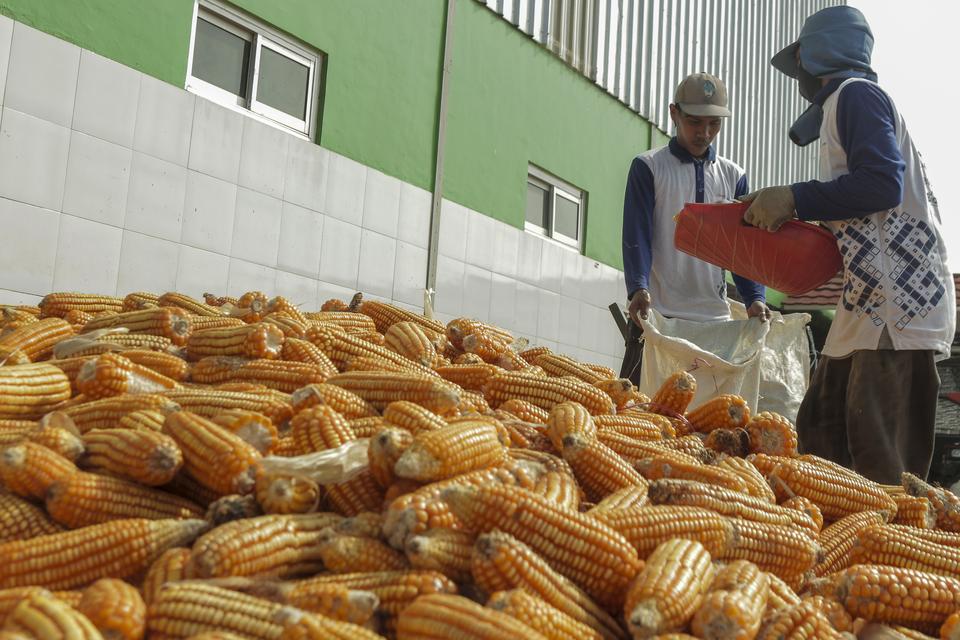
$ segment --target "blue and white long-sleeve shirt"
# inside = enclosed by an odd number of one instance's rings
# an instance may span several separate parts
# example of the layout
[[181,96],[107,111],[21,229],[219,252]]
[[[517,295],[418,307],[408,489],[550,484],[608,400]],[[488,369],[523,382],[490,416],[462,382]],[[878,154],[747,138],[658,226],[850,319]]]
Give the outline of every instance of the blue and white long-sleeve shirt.
[[[681,211],[687,202],[720,202],[732,200],[748,192],[748,180],[742,168],[717,154],[712,146],[704,159],[695,158],[673,138],[666,146],[643,153],[634,159],[628,174],[624,201],[622,245],[625,278],[628,297],[641,288],[649,290],[653,307],[664,316],[696,321],[715,321],[729,319],[724,273],[720,268],[678,251],[674,245],[675,215]],[[733,279],[746,306],[765,299],[765,287],[735,274]]]

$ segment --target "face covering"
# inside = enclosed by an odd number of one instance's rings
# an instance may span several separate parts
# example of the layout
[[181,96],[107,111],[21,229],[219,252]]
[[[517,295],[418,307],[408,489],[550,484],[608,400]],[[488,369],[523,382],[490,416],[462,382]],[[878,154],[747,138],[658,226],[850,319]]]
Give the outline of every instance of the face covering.
[[792,142],[798,146],[803,147],[819,139],[821,126],[824,114],[821,106],[815,103],[807,108],[792,125],[789,131],[789,136]]

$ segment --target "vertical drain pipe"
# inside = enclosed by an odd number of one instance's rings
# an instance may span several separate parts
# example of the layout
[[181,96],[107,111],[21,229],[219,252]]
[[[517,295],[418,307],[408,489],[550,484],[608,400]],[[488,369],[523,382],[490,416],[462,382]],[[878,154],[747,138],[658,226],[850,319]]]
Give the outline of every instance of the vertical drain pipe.
[[446,18],[444,30],[443,60],[436,148],[435,155],[435,175],[432,194],[427,269],[424,296],[424,314],[431,318],[434,300],[437,275],[437,263],[439,244],[439,234],[443,186],[445,142],[449,87],[453,52],[454,12],[456,0],[446,0]]

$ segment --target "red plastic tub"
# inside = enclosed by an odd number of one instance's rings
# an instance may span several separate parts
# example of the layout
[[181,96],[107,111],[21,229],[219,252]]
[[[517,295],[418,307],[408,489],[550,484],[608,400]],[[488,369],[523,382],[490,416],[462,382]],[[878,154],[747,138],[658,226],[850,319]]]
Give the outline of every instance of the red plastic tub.
[[674,241],[676,248],[683,252],[789,295],[798,295],[816,288],[833,278],[843,266],[834,236],[824,228],[808,223],[795,220],[788,221],[774,234],[746,224],[743,220],[743,215],[749,205],[745,203],[717,204],[688,203],[677,216]]

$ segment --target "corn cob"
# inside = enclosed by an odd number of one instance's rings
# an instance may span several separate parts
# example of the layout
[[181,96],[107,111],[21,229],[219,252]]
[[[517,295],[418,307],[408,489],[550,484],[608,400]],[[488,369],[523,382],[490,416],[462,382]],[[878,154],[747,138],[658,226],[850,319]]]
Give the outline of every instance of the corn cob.
[[[894,523],[886,526],[891,529],[898,531],[904,531],[915,537],[932,542],[937,544],[960,549],[960,533],[944,531],[937,529],[923,529],[911,526]],[[877,524],[883,524],[878,522]]]
[[185,547],[175,547],[166,550],[152,562],[146,572],[142,585],[143,600],[149,605],[155,598],[162,586],[167,583],[190,579],[195,577],[190,564],[191,550]]
[[268,455],[276,445],[279,435],[278,429],[268,417],[260,413],[238,409],[228,409],[211,418],[213,422],[239,437],[252,446],[262,455]]
[[694,429],[700,432],[708,432],[717,428],[735,429],[745,427],[750,419],[750,411],[742,397],[730,394],[723,394],[709,400],[686,414],[686,418]]
[[736,560],[717,570],[703,603],[693,616],[690,628],[699,636],[707,640],[731,640],[754,637],[759,629],[768,598],[769,590],[769,581],[767,575],[754,564],[743,560]]
[[167,398],[187,411],[210,418],[227,409],[236,409],[255,412],[265,415],[277,426],[291,419],[294,410],[290,403],[290,396],[278,393],[272,390],[251,391],[243,392],[204,388],[192,388],[175,390],[167,394]]
[[385,489],[391,485],[396,478],[394,468],[396,462],[413,441],[413,437],[408,431],[398,428],[383,428],[371,439],[368,451],[368,459],[371,473],[379,486]]
[[[18,587],[16,588],[4,589],[0,590],[0,629],[2,629],[6,619],[13,610],[23,601],[36,596],[51,597],[55,597],[52,592],[41,587]],[[29,636],[25,636],[21,634],[17,634],[16,640],[20,640],[24,638],[31,640]]]
[[801,496],[796,496],[781,503],[781,506],[795,511],[799,511],[809,517],[815,525],[818,533],[823,526],[823,517],[818,507],[811,501]]
[[214,385],[232,382],[246,382],[258,384],[283,392],[290,393],[308,384],[325,382],[335,370],[322,368],[317,365],[295,362],[278,362],[262,359],[250,360],[229,356],[208,356],[197,362],[193,367],[191,375],[195,382]]
[[299,310],[298,306],[289,301],[288,299],[282,296],[277,296],[268,300],[266,310],[269,315],[282,315],[293,319],[302,324],[307,324],[309,319]]
[[440,429],[446,426],[445,421],[439,416],[418,404],[407,401],[395,401],[386,406],[383,412],[383,418],[389,423],[405,429],[413,435],[417,435],[423,432]]
[[850,558],[851,564],[879,564],[912,569],[954,577],[960,572],[960,549],[938,544],[916,537],[901,529],[894,529],[881,525],[874,525],[861,530],[851,551]]
[[[486,364],[482,358],[478,355],[473,353],[460,353],[452,358],[447,358],[450,360],[450,364],[443,366],[458,365],[475,365]],[[449,352],[445,351],[449,356]]]
[[896,524],[900,524],[925,529],[935,529],[937,522],[937,514],[931,502],[925,497],[919,497],[904,495],[893,495],[892,497],[897,505],[897,510],[892,522]]
[[0,420],[0,446],[6,446],[16,444],[28,439],[29,435],[39,430],[40,426],[38,421],[30,420]]
[[70,381],[62,371],[55,366],[39,363],[0,366],[0,419],[33,419],[55,410],[58,405],[70,398]]
[[61,317],[72,309],[79,309],[93,314],[105,311],[120,312],[123,306],[123,300],[119,298],[94,294],[88,294],[65,292],[56,292],[46,295],[40,302],[41,317]]
[[136,365],[152,370],[158,374],[177,381],[185,381],[189,372],[189,365],[185,360],[171,353],[151,350],[130,349],[125,351],[121,354]]
[[491,485],[478,487],[454,486],[444,490],[442,496],[452,510],[471,532],[482,533],[497,528],[528,544],[563,574],[575,581],[603,605],[616,607],[622,602],[624,590],[641,566],[634,549],[624,537],[595,518],[563,509],[537,494],[515,487]]
[[598,430],[612,432],[635,439],[657,441],[667,438],[673,438],[675,434],[674,429],[668,420],[659,416],[664,421],[659,423],[646,419],[623,415],[604,415],[595,417],[594,421]]
[[[255,496],[251,494],[247,495],[232,494],[227,496],[217,497],[215,495],[201,502],[207,505],[206,519],[216,526],[236,520],[260,516],[264,514]],[[187,486],[175,487],[176,483],[172,483],[167,489],[184,496],[196,495],[197,489],[191,488],[191,492],[183,491]],[[189,478],[188,476],[178,475],[178,478]],[[198,486],[199,491],[207,491],[203,488]]]
[[113,345],[121,347],[123,350],[128,349],[138,349],[158,351],[172,351],[174,343],[170,338],[160,335],[144,333],[122,332],[111,332],[95,338],[95,342],[106,345]]
[[792,586],[800,586],[806,572],[812,570],[817,562],[820,549],[816,542],[808,535],[792,527],[744,520],[733,520],[736,542],[730,546],[718,558],[725,559],[742,559],[752,562],[761,568],[776,575]]
[[688,456],[675,452],[670,455],[662,455],[642,461],[636,464],[637,469],[649,480],[653,480],[665,478],[686,479],[720,486],[735,491],[749,494],[748,485],[740,476],[726,469],[714,466],[704,465]]
[[902,478],[902,484],[909,495],[926,497],[930,501],[937,513],[937,526],[941,529],[954,532],[960,532],[960,497],[947,490],[930,485],[909,473],[903,473]]
[[[67,408],[63,411],[72,419],[81,433],[85,433],[93,429],[115,428],[123,417],[136,411],[148,410],[152,411],[167,412],[176,408],[175,400],[158,394],[129,394],[96,400]],[[171,392],[171,396],[184,391],[178,390]]]
[[238,317],[249,323],[259,322],[267,312],[267,297],[264,293],[257,291],[250,291],[245,293],[233,303],[228,306],[224,303],[225,310],[233,317]]
[[228,296],[220,296],[210,293],[204,293],[203,296],[205,303],[211,306],[220,307],[228,304],[235,305],[238,303],[238,299]]
[[[339,299],[332,298],[325,301],[321,306],[320,311],[324,312],[335,311],[349,311],[350,309],[348,304]],[[309,317],[314,314],[308,313],[307,316]]]
[[950,615],[944,622],[940,629],[940,640],[957,640],[960,636],[960,609],[955,613]]
[[240,327],[246,324],[242,319],[225,316],[202,316],[192,315],[191,320],[194,333],[209,330],[219,330]]
[[380,331],[377,327],[372,318],[361,313],[345,311],[324,311],[304,314],[309,324],[317,323],[336,327],[347,333],[358,334],[364,334],[372,332]]
[[[773,504],[777,503],[776,495],[768,483],[766,479],[752,463],[742,458],[730,456],[724,456],[714,464],[718,467],[731,471],[742,479],[747,485],[747,490],[750,495]],[[814,503],[803,497],[797,496],[787,507],[806,511],[815,522],[819,521],[822,528],[822,515]]]
[[667,378],[653,396],[650,404],[653,411],[667,415],[675,415],[682,416],[686,411],[696,392],[697,386],[695,378],[689,373],[685,371],[678,371]]
[[426,333],[419,324],[407,321],[393,324],[384,334],[385,346],[392,351],[409,359],[428,367],[436,365],[437,354],[435,346]]
[[714,571],[709,552],[700,544],[694,541],[679,539],[665,542],[657,547],[649,557],[643,569],[629,588],[624,607],[624,616],[634,637],[645,637],[654,634],[681,630],[688,622],[700,605],[713,577]]
[[145,569],[167,548],[189,543],[209,525],[203,520],[159,520],[134,519],[130,520],[117,520],[80,529],[0,544],[0,556],[5,560],[0,566],[0,588],[35,585],[53,589],[68,589],[84,585],[103,577],[125,578]]
[[89,331],[118,327],[123,327],[134,333],[141,333],[166,337],[174,344],[180,346],[185,345],[192,329],[192,324],[189,315],[174,307],[159,307],[145,309],[138,311],[123,312],[111,316],[95,318],[85,325],[84,330]]
[[306,339],[321,349],[330,359],[338,369],[343,369],[351,359],[359,357],[373,357],[405,369],[414,369],[425,370],[422,366],[384,347],[373,344],[355,334],[349,334],[337,329],[331,329],[325,326],[314,324],[307,329]]
[[883,513],[865,511],[851,514],[835,522],[823,529],[820,536],[820,542],[822,549],[822,558],[814,569],[815,576],[825,576],[844,569],[851,564],[851,552],[861,532],[872,526],[883,524],[886,520]]
[[572,468],[579,484],[584,490],[589,500],[597,502],[617,490],[633,487],[644,487],[647,483],[644,477],[612,450],[594,438],[574,433],[564,437],[562,443],[562,455]]
[[161,295],[157,300],[157,306],[164,307],[173,307],[181,309],[194,316],[207,317],[222,317],[225,315],[223,310],[219,307],[210,305],[183,294],[175,292],[168,292]]
[[6,489],[23,498],[42,500],[52,484],[77,472],[76,466],[70,461],[59,454],[43,446],[30,442],[24,442],[20,444],[8,447],[0,451],[0,478]]
[[519,352],[518,355],[523,359],[530,364],[534,364],[537,358],[542,355],[552,353],[551,348],[544,346],[538,346],[526,349]]
[[25,434],[24,440],[46,447],[58,453],[74,463],[84,452],[84,445],[72,420],[60,411],[47,414],[38,424],[36,428]]
[[384,333],[395,323],[406,321],[415,323],[435,333],[445,334],[445,326],[436,321],[387,303],[372,301],[365,301],[357,308],[360,313],[369,317],[374,321],[377,331]]
[[355,372],[335,375],[329,378],[327,382],[352,392],[371,404],[376,409],[381,410],[392,402],[399,400],[407,400],[420,405],[440,415],[448,414],[454,411],[459,403],[459,396],[456,389],[438,378],[429,378],[414,374],[401,374],[370,372]]
[[136,364],[119,354],[106,353],[83,363],[77,375],[75,383],[79,391],[89,398],[94,399],[129,394],[155,393],[173,389],[179,386],[177,382],[146,367]]
[[632,465],[636,465],[648,460],[659,457],[673,457],[695,463],[696,459],[686,454],[681,454],[677,458],[678,451],[665,447],[666,441],[646,441],[633,438],[609,429],[603,429],[597,431],[597,439],[613,450]]
[[434,370],[441,377],[465,389],[477,391],[482,391],[487,383],[501,371],[495,365],[483,363],[475,364],[456,364],[438,367]]
[[194,582],[171,583],[159,590],[148,610],[147,629],[149,637],[162,639],[185,638],[207,631],[225,631],[237,633],[245,637],[269,639],[278,639],[284,630],[277,618],[283,609],[282,605],[241,593],[210,585]]
[[319,533],[317,540],[317,548],[326,570],[335,573],[343,573],[388,570],[386,571],[409,569],[409,563],[403,554],[391,548],[377,538],[338,534],[334,529],[329,528]]
[[465,317],[461,317],[450,321],[446,327],[446,334],[449,341],[458,349],[465,350],[462,343],[465,337],[471,335],[482,335],[487,339],[496,341],[508,345],[514,343],[514,338],[509,332],[498,327]]
[[333,526],[334,531],[339,534],[357,537],[377,538],[378,540],[382,535],[382,515],[378,512],[371,511],[359,513],[355,516],[343,519]]
[[577,378],[582,381],[592,385],[604,380],[604,378],[580,363],[566,356],[550,353],[545,353],[531,363],[539,366],[544,369],[549,376],[554,377],[572,376]]
[[803,531],[809,536],[816,537],[819,532],[818,526],[806,513],[782,507],[743,493],[717,486],[689,480],[675,479],[659,479],[650,483],[648,490],[649,501],[654,504],[697,507],[708,509],[724,516],[789,527],[795,527]]
[[114,477],[94,474],[80,471],[53,483],[47,492],[46,509],[54,520],[67,527],[73,529],[125,518],[164,519],[175,518],[182,519],[201,518],[204,510],[197,505],[177,496]]
[[338,620],[326,615],[312,615],[297,609],[284,608],[279,615],[279,620],[282,626],[282,631],[278,640],[378,640],[383,637],[368,629],[353,623]]
[[637,552],[641,559],[645,559],[662,543],[672,539],[683,539],[700,542],[712,556],[720,557],[735,543],[736,530],[733,521],[707,509],[684,506],[646,506],[609,510],[592,510],[589,516],[617,531],[627,539]]
[[539,477],[531,492],[540,495],[560,508],[578,512],[583,493],[575,478],[570,472],[548,471]]
[[293,475],[269,473],[262,473],[257,476],[255,487],[255,494],[258,502],[266,514],[305,513],[315,511],[319,503],[321,495],[320,489],[316,482],[306,477]]
[[2,306],[0,309],[0,329],[8,324],[17,322],[30,323],[38,321],[38,316],[28,311],[9,306]]
[[525,624],[545,637],[560,640],[602,639],[601,635],[593,629],[561,612],[546,602],[521,589],[506,591],[499,591],[492,594],[487,603],[487,608],[502,612]]
[[34,537],[63,531],[63,527],[54,522],[44,510],[15,495],[0,491],[0,543],[16,540],[26,540]]
[[550,414],[543,409],[529,402],[518,399],[512,399],[501,403],[499,409],[512,414],[522,421],[539,424],[545,424]]
[[62,318],[69,323],[73,328],[75,333],[81,331],[84,325],[94,317],[93,315],[80,310],[75,309],[70,311]]
[[564,439],[570,435],[580,435],[591,440],[596,435],[597,429],[589,412],[584,406],[575,402],[560,402],[550,410],[546,424],[546,432],[557,451],[562,451],[564,446]]
[[59,638],[68,638],[72,640],[103,640],[103,636],[88,618],[65,603],[49,595],[34,594],[23,599],[7,617],[3,628],[5,632],[39,640]]
[[501,431],[488,422],[477,420],[448,425],[442,429],[424,432],[416,436],[411,444],[401,455],[393,469],[397,476],[424,482],[436,481],[471,471],[502,465],[506,458],[505,439]]
[[[306,611],[317,614],[321,617],[333,621],[347,622],[357,625],[367,624],[375,614],[379,605],[379,599],[373,592],[354,589],[338,584],[321,584],[311,588],[311,600],[298,604],[299,610],[289,606],[290,611]],[[287,582],[277,583],[264,581],[257,579],[229,579],[222,582],[225,588],[245,593],[284,604],[289,604],[284,594],[294,583]],[[317,638],[327,638],[331,636],[321,635]],[[348,640],[356,636],[347,636]],[[318,617],[310,616],[313,620]]]
[[397,623],[398,637],[413,640],[444,637],[456,638],[464,640],[492,640],[504,638],[526,638],[532,640],[546,640],[546,637],[511,616],[475,603],[461,596],[445,594],[433,594],[420,597],[401,612]]
[[708,432],[704,440],[704,445],[708,448],[719,453],[722,453],[728,456],[740,458],[749,454],[749,439],[746,431],[741,428],[736,429],[716,428]]
[[649,502],[647,492],[649,487],[646,484],[642,485],[629,486],[611,493],[598,502],[586,512],[591,515],[595,515],[598,511],[616,509],[630,509],[646,506]]
[[774,640],[782,638],[789,638],[797,640],[839,640],[843,637],[835,630],[826,616],[816,609],[816,605],[811,602],[801,602],[796,605],[780,610],[767,620],[757,637],[760,640]]
[[312,343],[304,339],[288,337],[284,340],[280,355],[280,359],[289,361],[306,363],[316,365],[326,369],[335,369],[334,365],[322,350]]
[[18,351],[25,355],[31,361],[45,360],[53,354],[53,346],[58,342],[74,335],[73,327],[65,320],[58,318],[47,318],[42,320],[31,322],[0,337],[0,362],[7,360],[10,355]]
[[201,416],[185,411],[170,413],[164,422],[164,432],[175,440],[183,453],[184,470],[202,485],[222,495],[234,493],[249,493],[253,488],[256,468],[261,457],[258,451],[239,437]]
[[854,622],[841,603],[821,595],[807,595],[802,598],[800,602],[810,603],[814,608],[825,616],[833,628],[840,632],[854,632]]
[[159,296],[155,294],[147,292],[134,292],[126,295],[122,301],[122,307],[117,311],[132,311],[154,306],[159,306]]
[[348,423],[356,438],[371,438],[384,428],[390,426],[381,416],[372,416],[372,417],[360,418],[348,421]]
[[528,401],[537,406],[549,411],[557,404],[567,401],[579,402],[593,415],[615,413],[615,405],[608,395],[595,387],[582,383],[559,378],[547,379],[536,378],[520,373],[503,372],[491,378],[486,385],[485,395],[492,406],[498,406],[502,402],[514,398]]
[[251,324],[244,324],[240,326],[198,331],[194,330],[187,341],[186,350],[188,356],[195,361],[208,356],[239,356],[249,358],[265,358],[270,359],[279,357],[285,338],[284,334],[277,326],[263,322]]
[[146,619],[146,606],[138,590],[125,582],[115,579],[100,579],[84,590],[77,611],[87,617],[104,636],[121,640],[141,640],[144,635]]
[[405,546],[406,556],[413,568],[438,571],[457,583],[464,583],[472,581],[471,568],[471,559],[473,554],[474,536],[466,532],[449,529],[433,529],[409,538]]
[[171,481],[183,464],[182,454],[175,441],[165,434],[147,429],[135,430],[119,428],[121,429],[96,429],[88,431],[83,437],[83,442],[86,448],[86,454],[83,460],[83,466],[100,472],[104,472],[148,486],[159,486]]
[[771,455],[792,457],[797,455],[797,436],[795,427],[790,421],[778,414],[771,412],[761,412],[753,417],[746,426],[749,436],[751,453],[760,453]]

